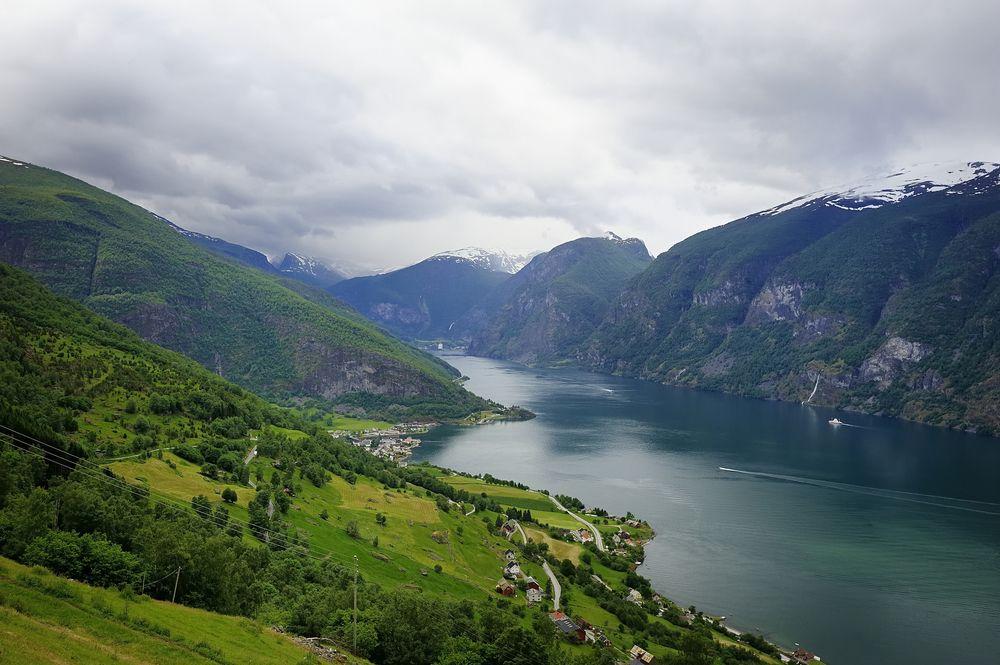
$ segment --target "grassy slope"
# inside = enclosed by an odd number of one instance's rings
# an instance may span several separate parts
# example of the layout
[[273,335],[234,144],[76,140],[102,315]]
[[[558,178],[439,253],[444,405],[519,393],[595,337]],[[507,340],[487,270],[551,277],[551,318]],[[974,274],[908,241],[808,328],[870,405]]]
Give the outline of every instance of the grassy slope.
[[[288,520],[307,535],[314,552],[352,566],[354,556],[358,556],[360,567],[366,578],[388,588],[407,586],[456,597],[476,599],[491,591],[499,575],[502,553],[505,547],[501,539],[490,536],[481,520],[465,517],[457,507],[445,514],[417,487],[398,492],[362,475],[354,486],[334,475],[321,489],[304,480],[288,514]],[[254,495],[254,490],[209,480],[199,474],[198,467],[166,452],[163,459],[130,459],[108,465],[117,475],[145,485],[185,505],[194,496],[203,494],[214,504],[221,503],[221,490],[229,485],[238,493],[238,502],[228,508],[233,518],[245,521],[248,517],[246,506]],[[258,457],[251,465],[271,475],[274,460]],[[358,523],[362,537],[356,540],[347,535],[346,526],[351,520]],[[380,511],[388,516],[386,526],[376,525],[375,516]],[[436,533],[445,535],[446,543],[438,542],[431,536]],[[436,564],[442,565],[442,574],[432,572]],[[325,521],[319,515],[325,510],[329,516]],[[373,546],[372,539],[378,536],[379,546]],[[456,533],[461,525],[463,534]]]
[[156,663],[185,665],[191,663],[292,663],[313,662],[309,653],[286,637],[243,618],[229,617],[143,597],[126,596],[118,591],[98,588],[71,581],[0,558],[0,663]]
[[[96,311],[132,327],[151,340],[181,352],[242,385],[269,396],[320,395],[331,397],[358,390],[386,394],[401,402],[476,403],[469,394],[453,383],[454,372],[439,360],[392,339],[330,298],[303,297],[274,277],[218,257],[188,241],[153,214],[122,199],[63,174],[43,168],[0,162],[0,259],[27,268],[58,293],[80,300]],[[352,361],[376,369],[366,379],[341,369]]]

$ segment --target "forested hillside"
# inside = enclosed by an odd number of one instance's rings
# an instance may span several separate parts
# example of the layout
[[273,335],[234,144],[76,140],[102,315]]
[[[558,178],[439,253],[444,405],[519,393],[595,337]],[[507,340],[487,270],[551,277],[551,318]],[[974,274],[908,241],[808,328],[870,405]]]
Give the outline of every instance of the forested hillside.
[[0,260],[29,270],[57,293],[74,298],[99,313],[128,326],[147,339],[187,355],[223,377],[271,398],[315,397],[434,417],[463,416],[484,407],[483,402],[454,383],[455,373],[449,366],[388,336],[333,300],[323,303],[289,288],[278,278],[219,257],[195,245],[151,213],[78,180],[41,167],[0,160]]
[[331,288],[330,292],[355,308],[368,318],[403,338],[429,340],[450,337],[452,325],[496,286],[510,278],[510,274],[489,269],[466,259],[449,256],[431,257],[412,266],[382,274],[355,278],[340,282]]
[[951,185],[914,177],[899,187],[905,172],[876,187],[822,193],[697,234],[673,247],[630,283],[598,331],[576,356],[588,367],[621,374],[760,397],[816,402],[990,433],[1000,433],[1000,194],[998,165],[972,163],[947,170]]
[[454,325],[453,337],[468,340],[470,354],[508,359],[529,363],[545,362],[572,355],[577,346],[588,337],[602,320],[627,281],[646,267],[651,260],[644,244],[638,239],[622,239],[610,234],[603,238],[581,238],[558,246],[538,256],[511,278],[498,286]]

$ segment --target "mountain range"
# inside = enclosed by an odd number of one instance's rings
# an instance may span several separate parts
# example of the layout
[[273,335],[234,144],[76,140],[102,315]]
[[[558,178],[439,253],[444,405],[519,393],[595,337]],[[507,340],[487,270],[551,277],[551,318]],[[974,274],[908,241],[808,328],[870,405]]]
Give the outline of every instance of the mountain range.
[[[692,236],[652,259],[640,239],[579,238],[529,258],[474,248],[443,252],[409,267],[347,280],[314,260],[290,254],[275,266],[261,252],[165,224],[163,219],[61,174],[8,160],[0,164],[0,259],[27,269],[53,288],[244,385],[268,395],[310,395],[372,405],[430,403],[437,412],[469,411],[483,405],[455,386],[450,369],[362,321],[363,317],[404,340],[435,340],[466,347],[470,353],[532,364],[574,364],[598,371],[761,398],[805,401],[989,433],[1000,432],[1000,351],[996,326],[1000,318],[1000,165],[987,162],[924,165],[813,193]],[[461,409],[444,408],[457,396]]]
[[345,406],[396,411],[437,418],[462,417],[489,406],[456,384],[457,372],[450,366],[387,335],[329,295],[284,277],[282,271],[265,265],[249,250],[204,236],[184,233],[147,210],[67,175],[22,162],[6,159],[0,162],[0,261],[25,269],[58,294],[76,299],[97,313],[128,326],[148,340],[187,355],[214,372],[262,395],[281,400],[309,398],[343,402]]

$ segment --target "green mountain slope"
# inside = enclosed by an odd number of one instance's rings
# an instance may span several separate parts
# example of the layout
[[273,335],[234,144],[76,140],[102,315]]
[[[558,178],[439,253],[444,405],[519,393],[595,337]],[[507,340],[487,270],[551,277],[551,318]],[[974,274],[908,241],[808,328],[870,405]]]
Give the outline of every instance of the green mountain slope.
[[0,663],[142,663],[175,664],[248,663],[275,664],[315,662],[312,653],[287,637],[246,619],[216,614],[125,592],[94,587],[56,577],[40,569],[23,566],[4,558],[0,560]]
[[412,339],[435,339],[448,337],[451,325],[495,287],[511,277],[506,273],[489,270],[462,259],[444,256],[431,258],[409,267],[378,275],[355,278],[340,282],[331,288],[330,292],[359,311],[371,320],[400,336]]
[[674,246],[631,282],[601,327],[577,356],[584,364],[600,370],[766,398],[806,401],[815,389],[812,402],[987,432],[1000,432],[1000,349],[996,327],[1000,314],[1000,168],[980,166],[977,177],[951,187],[918,184],[899,190],[907,194],[897,202],[829,195],[756,215],[698,234]]
[[546,362],[571,355],[580,343],[586,340],[606,315],[611,305],[627,281],[645,268],[652,259],[641,240],[612,238],[581,238],[558,246],[536,257],[514,276],[500,285],[456,324],[454,336],[468,340],[470,354],[508,359],[526,363]]
[[157,447],[197,443],[209,437],[244,438],[249,430],[267,425],[300,426],[301,420],[290,411],[277,407],[213,374],[194,361],[141,339],[132,331],[99,316],[76,303],[55,295],[23,271],[0,265],[0,423],[48,440],[61,440],[70,450],[100,451],[110,457]]
[[39,167],[0,160],[0,260],[24,268],[60,294],[79,300],[95,311],[130,327],[147,339],[187,355],[224,377],[271,398],[311,396],[388,408],[395,404],[435,417],[461,416],[482,407],[483,402],[454,384],[454,371],[443,362],[394,340],[334,301],[321,304],[279,280],[211,253],[193,244],[156,216],[120,198],[65,175]]

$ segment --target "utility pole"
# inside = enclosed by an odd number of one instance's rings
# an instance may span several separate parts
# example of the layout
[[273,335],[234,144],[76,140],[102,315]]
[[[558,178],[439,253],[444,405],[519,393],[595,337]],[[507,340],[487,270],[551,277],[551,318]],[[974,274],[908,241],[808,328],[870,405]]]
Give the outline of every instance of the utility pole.
[[172,602],[175,602],[179,581],[179,577],[181,572],[181,567],[178,567],[176,574],[175,581],[172,598]]
[[356,654],[357,651],[357,588],[358,566],[358,559],[357,555],[354,555],[355,568],[354,573],[353,607],[353,649]]

